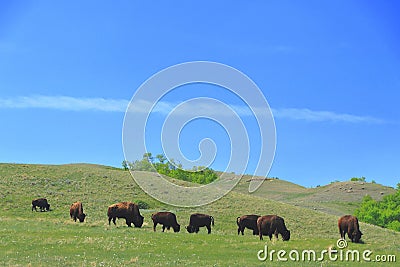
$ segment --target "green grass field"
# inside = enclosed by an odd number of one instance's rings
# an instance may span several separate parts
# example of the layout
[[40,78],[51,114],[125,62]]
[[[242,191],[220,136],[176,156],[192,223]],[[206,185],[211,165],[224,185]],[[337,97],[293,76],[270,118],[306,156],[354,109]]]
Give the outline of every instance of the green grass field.
[[[1,201],[0,230],[0,266],[124,266],[128,265],[153,266],[337,266],[397,266],[395,263],[329,261],[327,256],[322,262],[298,261],[276,261],[276,253],[274,260],[262,262],[257,259],[257,253],[268,243],[268,250],[299,250],[311,249],[318,252],[335,246],[339,235],[337,228],[337,215],[296,205],[295,200],[318,198],[322,191],[330,188],[317,188],[313,191],[306,192],[299,186],[290,187],[283,181],[278,181],[285,186],[276,185],[275,194],[268,194],[268,184],[264,183],[257,194],[248,195],[245,190],[245,177],[236,189],[221,199],[207,206],[195,208],[181,208],[169,206],[153,199],[144,193],[135,183],[128,172],[116,168],[89,164],[49,165],[0,164],[0,197]],[[287,242],[265,239],[261,241],[247,230],[244,236],[237,236],[236,217],[249,213],[268,214],[277,214],[285,218],[286,225],[291,231],[291,240]],[[371,260],[377,255],[395,255],[400,262],[400,233],[361,223],[364,244],[354,244],[349,242],[347,249],[363,251],[372,250]],[[117,201],[146,201],[151,208],[140,211],[145,218],[143,228],[128,228],[123,220],[117,220],[117,226],[107,224],[107,207]],[[155,234],[152,229],[151,212],[165,210],[176,213],[182,232],[176,233],[169,231],[162,233],[160,225]],[[207,235],[206,229],[202,227],[198,234],[188,234],[184,228],[188,223],[189,217],[192,212],[200,212],[212,215],[215,219],[215,225],[211,235]],[[87,218],[84,223],[74,223],[69,216],[69,205],[77,200],[82,201]],[[31,200],[39,197],[46,197],[51,205],[51,212],[31,212]],[[328,201],[320,207],[333,206],[337,213],[341,202],[328,196]],[[363,193],[370,189],[364,186]]]

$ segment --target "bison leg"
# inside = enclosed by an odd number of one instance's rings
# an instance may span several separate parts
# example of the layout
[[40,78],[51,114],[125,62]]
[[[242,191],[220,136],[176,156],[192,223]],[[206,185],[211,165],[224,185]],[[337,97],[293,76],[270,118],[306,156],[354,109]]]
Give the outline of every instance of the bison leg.
[[166,227],[164,224],[162,227],[162,232],[164,232]]
[[263,240],[262,233],[260,230],[259,235],[260,240]]
[[157,224],[158,223],[154,222],[153,227],[153,231],[156,232],[156,228]]
[[208,234],[212,233],[211,232],[211,226],[210,225],[206,225],[206,226],[208,230]]
[[74,222],[76,222],[77,218],[75,215],[73,218]]
[[112,220],[114,224],[115,226],[116,224],[116,217],[113,217]]
[[241,226],[239,226],[238,229],[238,236],[241,232],[242,235],[244,235],[244,230],[245,228]]

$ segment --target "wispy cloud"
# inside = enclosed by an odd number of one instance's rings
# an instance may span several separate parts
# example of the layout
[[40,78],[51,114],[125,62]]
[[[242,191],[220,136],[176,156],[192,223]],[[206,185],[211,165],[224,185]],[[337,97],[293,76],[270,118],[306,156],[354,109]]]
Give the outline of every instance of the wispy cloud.
[[301,120],[313,122],[322,122],[326,121],[337,122],[360,123],[371,123],[376,124],[385,123],[385,121],[381,119],[368,116],[361,116],[343,113],[337,113],[329,111],[314,111],[309,109],[303,108],[302,109],[296,108],[282,108],[280,109],[272,109],[273,114],[275,118],[279,118],[296,120]]
[[80,98],[65,96],[49,96],[37,95],[35,96],[25,96],[10,98],[0,98],[0,108],[42,108],[62,110],[69,111],[79,111],[92,110],[112,112],[125,112],[126,109],[130,101],[123,99],[115,99],[93,98]]
[[[49,96],[37,95],[35,96],[23,96],[11,98],[0,98],[0,108],[16,109],[29,108],[42,108],[69,111],[92,111],[115,112],[125,112],[129,104],[129,100],[123,99],[87,98],[83,98],[64,96]],[[363,123],[378,124],[387,122],[384,120],[369,116],[364,116],[328,111],[317,111],[304,108],[272,108],[271,111],[276,119],[284,119],[313,122],[332,122]],[[217,114],[222,115],[226,110],[221,109],[221,106],[216,106],[211,102],[200,102],[192,104],[180,109],[175,115],[183,114],[197,116],[201,111],[201,114],[211,116]],[[152,112],[164,115],[169,114],[179,103],[166,102],[160,101],[154,107]],[[130,112],[146,112],[153,104],[145,100],[136,102],[136,105],[130,107]],[[229,105],[239,116],[253,116],[252,112],[248,107],[240,105]],[[256,107],[252,110],[259,115],[265,114],[265,110]]]

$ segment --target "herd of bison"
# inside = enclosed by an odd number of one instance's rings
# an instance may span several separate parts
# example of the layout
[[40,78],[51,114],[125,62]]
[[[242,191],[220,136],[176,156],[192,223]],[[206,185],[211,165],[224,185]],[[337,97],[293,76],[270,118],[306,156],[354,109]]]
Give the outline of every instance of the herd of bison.
[[[271,241],[273,234],[277,238],[280,233],[284,242],[290,240],[290,232],[285,225],[284,219],[276,215],[267,215],[263,216],[255,215],[244,215],[236,218],[236,222],[238,226],[238,233],[244,235],[244,228],[252,229],[254,235],[258,235],[261,241],[263,235],[267,235]],[[142,226],[144,218],[140,213],[138,205],[131,202],[119,202],[108,207],[108,222],[116,224],[116,218],[124,218],[129,228],[133,224],[139,228]],[[358,219],[354,216],[350,215],[345,215],[338,219],[338,226],[341,238],[345,239],[346,232],[352,242],[359,243],[362,233],[359,229]],[[166,228],[168,230],[172,227],[175,233],[180,231],[180,224],[178,224],[175,213],[170,212],[158,212],[151,215],[153,223],[153,230],[156,231],[157,224],[161,224],[163,233]],[[211,232],[211,225],[214,226],[214,220],[213,216],[197,213],[190,215],[189,224],[185,229],[190,233],[198,233],[200,227],[206,227],[209,235]],[[70,216],[76,222],[77,218],[80,222],[84,222],[86,216],[83,210],[82,202],[74,202],[70,208]],[[46,198],[40,198],[32,201],[32,211],[38,207],[40,208],[40,211],[50,210],[50,205]]]

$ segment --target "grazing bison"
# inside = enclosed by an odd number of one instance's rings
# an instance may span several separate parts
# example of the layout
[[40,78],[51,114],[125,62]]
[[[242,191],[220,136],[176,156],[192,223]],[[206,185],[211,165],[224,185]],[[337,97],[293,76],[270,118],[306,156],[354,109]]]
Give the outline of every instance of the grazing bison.
[[238,233],[239,236],[240,232],[241,232],[243,236],[244,234],[245,227],[246,228],[253,230],[253,235],[257,235],[259,234],[257,226],[257,219],[261,216],[257,215],[244,215],[240,217],[237,217]]
[[162,231],[163,233],[166,227],[169,230],[171,226],[173,228],[174,232],[179,232],[180,230],[180,226],[177,222],[176,216],[174,213],[168,212],[158,212],[154,214],[152,214],[152,219],[154,224],[153,227],[154,233],[156,230],[157,223],[158,224],[162,224]]
[[75,223],[78,217],[79,221],[80,222],[84,222],[86,215],[87,214],[83,213],[83,207],[81,202],[76,202],[72,204],[71,203],[70,210],[70,217],[73,218],[73,219]]
[[40,198],[32,201],[32,212],[35,208],[35,211],[37,211],[36,207],[39,207],[41,212],[46,210],[49,211],[50,207],[50,203],[49,205],[46,198]]
[[271,241],[273,233],[277,239],[278,238],[278,234],[281,234],[283,241],[288,241],[290,238],[290,232],[286,227],[284,221],[284,219],[276,215],[265,215],[267,216],[262,216],[257,219],[257,226],[259,234],[260,240],[263,240],[262,236],[264,235],[268,235]]
[[143,223],[144,217],[140,214],[139,210],[138,205],[135,204],[131,202],[121,202],[112,205],[108,207],[108,220],[110,225],[111,219],[112,219],[114,224],[116,225],[116,218],[125,218],[127,226],[131,227],[132,222],[133,223],[135,227],[141,227]]
[[359,229],[359,225],[358,220],[355,216],[350,215],[346,215],[339,218],[338,222],[338,226],[340,233],[342,239],[345,239],[345,236],[346,232],[349,238],[350,238],[352,242],[358,243],[360,241],[362,233]]
[[214,219],[212,216],[204,214],[197,213],[190,215],[190,220],[189,224],[186,228],[189,233],[198,233],[199,231],[199,227],[203,227],[205,226],[208,230],[208,234],[212,233],[211,232],[211,223],[214,227]]

